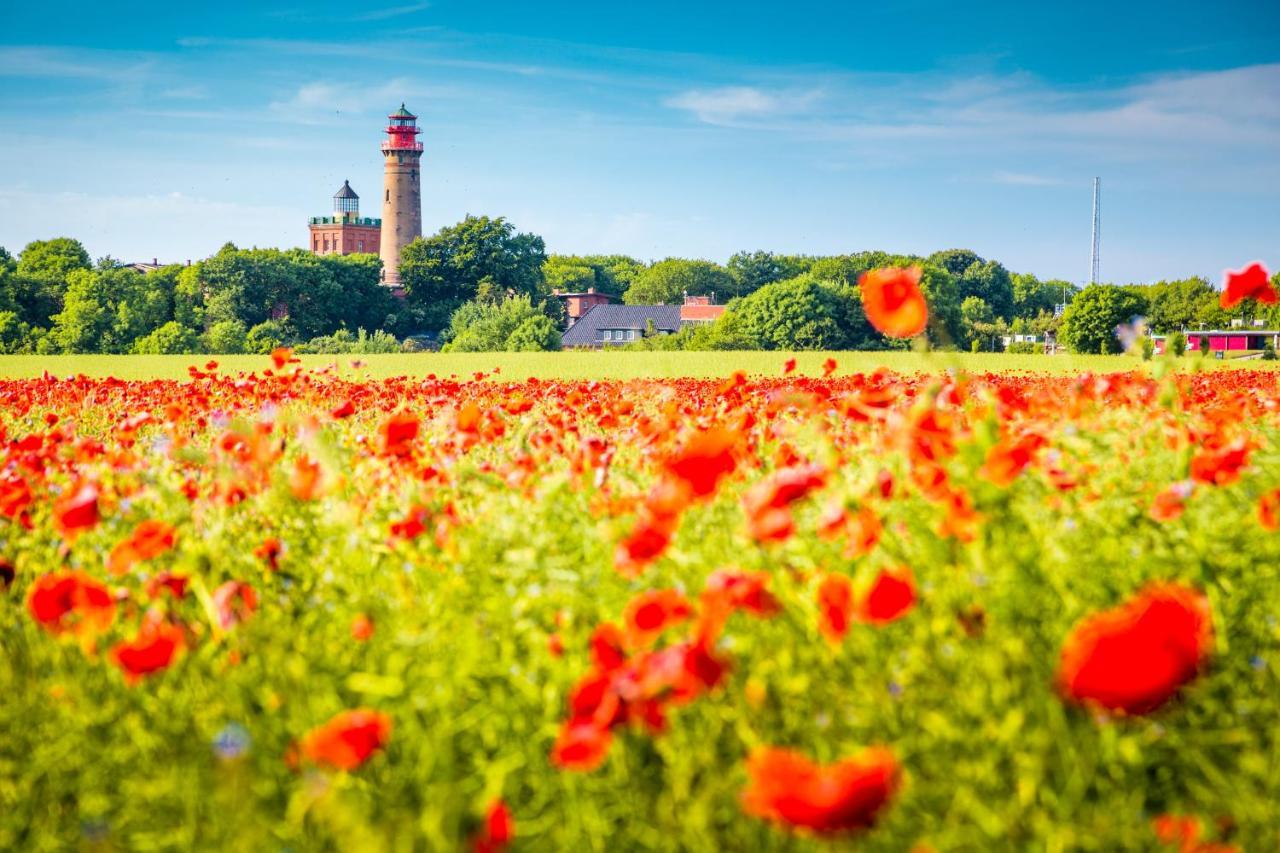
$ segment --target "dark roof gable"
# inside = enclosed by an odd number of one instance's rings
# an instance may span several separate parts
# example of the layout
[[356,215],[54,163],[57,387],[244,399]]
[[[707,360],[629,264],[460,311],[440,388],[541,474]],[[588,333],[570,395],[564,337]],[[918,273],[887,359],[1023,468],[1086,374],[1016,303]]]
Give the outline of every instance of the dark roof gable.
[[651,320],[655,329],[662,332],[677,332],[680,327],[680,306],[599,304],[592,307],[571,327],[562,334],[562,347],[594,346],[602,342],[602,331],[608,329],[633,329],[644,330]]
[[359,198],[353,189],[349,186],[349,180],[344,180],[344,186],[333,196],[336,198]]

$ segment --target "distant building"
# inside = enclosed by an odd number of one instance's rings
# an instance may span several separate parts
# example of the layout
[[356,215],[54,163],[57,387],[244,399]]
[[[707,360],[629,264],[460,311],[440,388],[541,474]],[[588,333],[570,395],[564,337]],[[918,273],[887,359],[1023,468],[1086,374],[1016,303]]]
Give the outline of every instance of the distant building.
[[566,314],[566,328],[571,327],[579,320],[592,308],[598,305],[615,304],[621,301],[618,297],[609,294],[597,293],[593,287],[581,292],[569,292],[553,291],[553,297],[558,299],[564,303]]
[[416,116],[407,110],[402,102],[400,109],[388,116],[388,124],[385,131],[389,138],[380,145],[384,158],[384,199],[382,205],[383,227],[378,251],[383,261],[383,283],[400,292],[399,265],[403,248],[422,235],[422,218],[420,165],[424,147],[415,137],[422,132],[416,125]]
[[[1207,339],[1209,352],[1218,358],[1237,357],[1252,355],[1259,355],[1269,346],[1280,351],[1280,331],[1274,330],[1237,328],[1229,330],[1185,331],[1188,353],[1200,350],[1202,339]],[[1156,353],[1164,353],[1167,341],[1167,336],[1152,336]]]
[[365,253],[378,253],[380,245],[381,219],[359,217],[359,197],[350,186],[349,181],[345,181],[333,198],[333,216],[312,217],[309,221],[311,251],[318,255]]
[[[174,264],[161,264],[156,257],[149,262],[138,262],[122,263],[120,266],[125,269],[131,269],[144,274],[154,272],[162,268]],[[190,266],[192,261],[186,260],[185,265]]]
[[652,335],[676,333],[682,326],[712,323],[724,313],[725,305],[711,305],[711,297],[686,297],[685,304],[677,306],[655,305],[621,305],[608,302],[595,302],[562,334],[561,343],[564,348],[602,348],[635,342]]

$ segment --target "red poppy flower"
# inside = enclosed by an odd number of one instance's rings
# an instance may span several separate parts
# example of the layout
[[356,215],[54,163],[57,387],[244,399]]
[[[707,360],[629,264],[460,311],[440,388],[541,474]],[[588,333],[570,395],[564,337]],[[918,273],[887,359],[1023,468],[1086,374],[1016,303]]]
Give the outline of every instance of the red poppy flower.
[[63,571],[43,575],[34,582],[28,591],[27,604],[29,612],[42,627],[54,633],[70,632],[89,637],[107,630],[114,619],[115,603],[108,588],[99,581],[80,571]]
[[561,769],[588,772],[599,767],[607,756],[612,739],[612,733],[607,727],[603,727],[590,720],[575,719],[567,721],[563,726],[552,749],[551,758],[554,764]]
[[176,530],[165,521],[151,519],[139,523],[129,538],[118,543],[114,546],[108,558],[108,568],[114,574],[123,574],[138,562],[155,558],[172,548],[176,541]]
[[319,463],[304,454],[295,458],[293,469],[289,478],[290,491],[297,500],[304,501],[316,500],[324,494],[324,482],[323,471]]
[[279,539],[273,538],[268,538],[253,550],[254,556],[266,563],[271,571],[277,571],[279,568],[279,559],[283,552],[283,546]]
[[835,372],[838,366],[836,360],[832,358],[827,358],[823,364],[823,377],[830,377]]
[[1186,502],[1194,490],[1194,482],[1186,481],[1172,484],[1158,494],[1153,501],[1148,513],[1152,519],[1161,522],[1172,521],[1181,516],[1185,510]]
[[1224,273],[1225,283],[1220,299],[1221,308],[1231,309],[1244,300],[1251,298],[1263,304],[1273,304],[1277,302],[1278,294],[1271,282],[1267,270],[1260,262],[1255,262],[1238,271],[1229,270]]
[[824,834],[853,831],[871,827],[899,787],[900,768],[892,753],[883,748],[870,748],[855,756],[825,766],[817,765],[799,753],[777,748],[762,748],[753,752],[747,761],[748,785],[743,794],[743,806],[746,813],[793,828],[801,828]]
[[629,602],[624,613],[624,620],[627,630],[629,645],[633,648],[641,648],[651,643],[666,628],[687,620],[693,615],[693,609],[687,598],[676,590],[667,589],[645,592],[638,595]]
[[1198,674],[1212,646],[1212,626],[1208,602],[1199,591],[1175,584],[1154,584],[1118,607],[1083,618],[1072,629],[1063,646],[1058,678],[1062,691],[1068,699],[1130,714],[1146,714],[1161,706]]
[[251,586],[245,583],[233,580],[225,582],[213,592],[212,599],[219,617],[220,628],[227,629],[246,620],[257,610],[257,597]]
[[277,347],[270,354],[271,359],[276,369],[281,369],[293,359],[293,349],[286,347]]
[[817,589],[817,601],[819,612],[819,629],[830,643],[839,644],[847,632],[854,612],[854,604],[852,584],[847,576],[833,573],[826,576]]
[[894,338],[910,338],[922,333],[926,328],[928,317],[927,303],[919,284],[922,270],[918,267],[903,268],[889,268],[874,270],[864,273],[859,280],[862,297],[863,308],[868,320],[881,333]]
[[788,375],[795,371],[797,364],[797,360],[794,358],[790,358],[784,364],[784,375]]
[[99,492],[96,485],[86,483],[77,487],[59,501],[54,511],[56,527],[64,536],[73,535],[79,531],[93,527],[99,522]]
[[390,717],[382,713],[365,708],[341,712],[324,724],[308,732],[300,743],[302,753],[313,762],[333,768],[350,771],[360,767],[376,752],[385,748],[391,734],[392,724]]
[[1258,515],[1260,525],[1267,531],[1275,531],[1280,530],[1280,489],[1276,489],[1263,495],[1259,500]]
[[501,853],[515,837],[515,826],[514,819],[509,809],[500,798],[490,806],[479,832],[473,842],[473,853]]
[[1044,439],[1037,435],[1029,435],[1014,439],[1003,439],[992,446],[988,451],[985,462],[979,472],[981,476],[1000,487],[1007,487],[1034,461],[1035,455],[1046,443]]
[[373,635],[375,631],[375,625],[371,618],[362,613],[356,615],[353,619],[350,628],[350,632],[353,639],[360,642],[368,641]]
[[733,449],[740,437],[735,432],[718,427],[694,433],[677,453],[667,460],[666,467],[669,472],[687,485],[694,496],[705,497],[712,494],[721,480],[733,471],[736,465]]
[[858,603],[858,616],[863,621],[875,624],[886,624],[900,618],[912,609],[916,600],[914,579],[909,568],[903,567],[896,570],[882,570]]
[[1221,446],[1203,448],[1194,455],[1190,464],[1190,474],[1192,479],[1210,485],[1226,486],[1237,481],[1248,463],[1252,447],[1246,439],[1239,438],[1231,442]]
[[164,591],[168,591],[174,598],[180,600],[184,597],[189,578],[166,571],[160,573],[149,579],[145,587],[147,596],[153,599],[158,598]]
[[344,419],[354,414],[355,410],[354,404],[348,399],[332,410],[330,414],[335,419]]
[[143,677],[168,667],[184,647],[184,638],[181,629],[164,620],[146,620],[134,638],[117,644],[112,651],[112,658],[124,673],[128,683],[135,683]]
[[405,456],[412,452],[414,442],[420,432],[420,422],[417,416],[407,412],[401,412],[391,416],[380,425],[380,452],[385,455],[396,456]]

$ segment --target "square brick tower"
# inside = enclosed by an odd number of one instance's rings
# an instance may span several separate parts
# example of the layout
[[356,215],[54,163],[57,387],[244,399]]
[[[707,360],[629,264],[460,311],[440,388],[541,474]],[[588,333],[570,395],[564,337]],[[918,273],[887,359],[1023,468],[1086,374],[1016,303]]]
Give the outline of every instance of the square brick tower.
[[335,254],[372,253],[380,251],[380,220],[359,217],[359,197],[346,180],[342,187],[334,196],[333,216],[313,217],[309,220],[310,250],[316,255]]
[[396,290],[400,290],[399,264],[403,247],[422,235],[421,218],[420,163],[424,145],[415,138],[421,131],[416,125],[416,117],[402,105],[399,110],[389,115],[389,124],[385,131],[389,138],[380,145],[384,156],[384,192],[380,249],[379,253],[383,262],[383,283]]

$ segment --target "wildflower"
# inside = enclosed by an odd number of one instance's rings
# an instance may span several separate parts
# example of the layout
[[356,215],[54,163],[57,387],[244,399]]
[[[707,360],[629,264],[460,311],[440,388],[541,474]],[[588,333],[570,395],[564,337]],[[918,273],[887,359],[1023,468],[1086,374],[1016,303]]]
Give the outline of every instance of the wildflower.
[[733,451],[739,437],[735,432],[722,428],[713,428],[696,433],[688,439],[678,452],[667,461],[666,467],[669,472],[687,485],[695,497],[706,497],[712,494],[721,480],[735,469],[736,462]]
[[1224,273],[1225,283],[1220,299],[1222,309],[1231,309],[1246,299],[1252,298],[1263,304],[1273,304],[1277,302],[1278,295],[1269,278],[1266,268],[1259,262],[1255,262],[1238,271],[1229,270]]
[[743,808],[749,814],[793,828],[802,828],[825,834],[870,828],[899,787],[900,769],[892,753],[883,748],[869,748],[857,755],[825,766],[817,765],[799,753],[777,748],[762,748],[754,751],[747,760],[748,785],[743,794]]
[[146,520],[137,525],[130,537],[116,544],[109,555],[107,565],[112,574],[124,574],[138,562],[155,558],[172,548],[176,541],[176,532],[172,525],[160,520]]
[[507,805],[500,798],[490,806],[479,832],[472,842],[473,853],[501,853],[515,837],[515,828],[514,819]]
[[60,533],[65,537],[72,536],[82,530],[94,527],[99,521],[99,492],[96,485],[86,483],[76,487],[56,505],[54,512],[56,525]]
[[922,270],[914,266],[906,269],[890,268],[874,270],[864,273],[859,280],[864,311],[869,322],[878,330],[889,337],[902,338],[914,337],[925,330],[928,317],[928,306],[919,285]]
[[666,628],[687,620],[693,615],[693,609],[688,600],[678,591],[669,589],[641,593],[628,603],[624,616],[630,647],[637,648],[648,645]]
[[829,642],[837,644],[842,640],[848,630],[854,610],[854,605],[852,585],[847,576],[833,573],[826,576],[819,586],[817,592],[817,600],[819,611],[819,629]]
[[112,658],[124,673],[126,680],[131,684],[137,683],[142,677],[167,668],[184,647],[184,637],[180,628],[162,619],[146,619],[133,639],[118,643],[112,650]]
[[360,642],[368,641],[373,635],[375,631],[375,626],[373,621],[367,614],[359,613],[353,619],[350,628],[350,633],[353,639]]
[[380,451],[383,455],[394,456],[405,456],[412,452],[414,441],[420,432],[420,422],[416,415],[406,412],[402,412],[393,415],[383,422],[379,428],[380,440]]
[[1280,530],[1280,489],[1276,489],[1263,495],[1259,500],[1258,511],[1259,522],[1263,529],[1272,532]]
[[1152,519],[1161,522],[1172,521],[1181,516],[1185,510],[1187,500],[1194,490],[1194,481],[1183,481],[1171,485],[1159,493],[1153,501],[1148,513]]
[[1174,696],[1181,686],[1192,680],[1203,666],[1212,645],[1212,626],[1208,602],[1200,592],[1175,583],[1152,585],[1119,606],[1085,617],[1074,626],[1063,645],[1058,680],[1064,695],[1073,701],[1096,704],[1110,710],[1133,714],[1149,714]]
[[303,738],[300,745],[302,754],[315,763],[342,770],[350,771],[359,768],[376,752],[385,748],[391,734],[392,724],[390,717],[382,713],[365,708],[341,712],[322,725],[309,731]]
[[32,616],[43,628],[55,634],[69,632],[89,637],[107,630],[114,619],[115,603],[107,587],[84,572],[76,571],[62,571],[44,575],[35,581],[28,592],[27,607]]
[[896,570],[884,570],[879,573],[870,587],[859,601],[857,609],[859,618],[863,621],[881,625],[891,622],[901,617],[911,610],[916,600],[914,579],[909,568],[903,567]]

